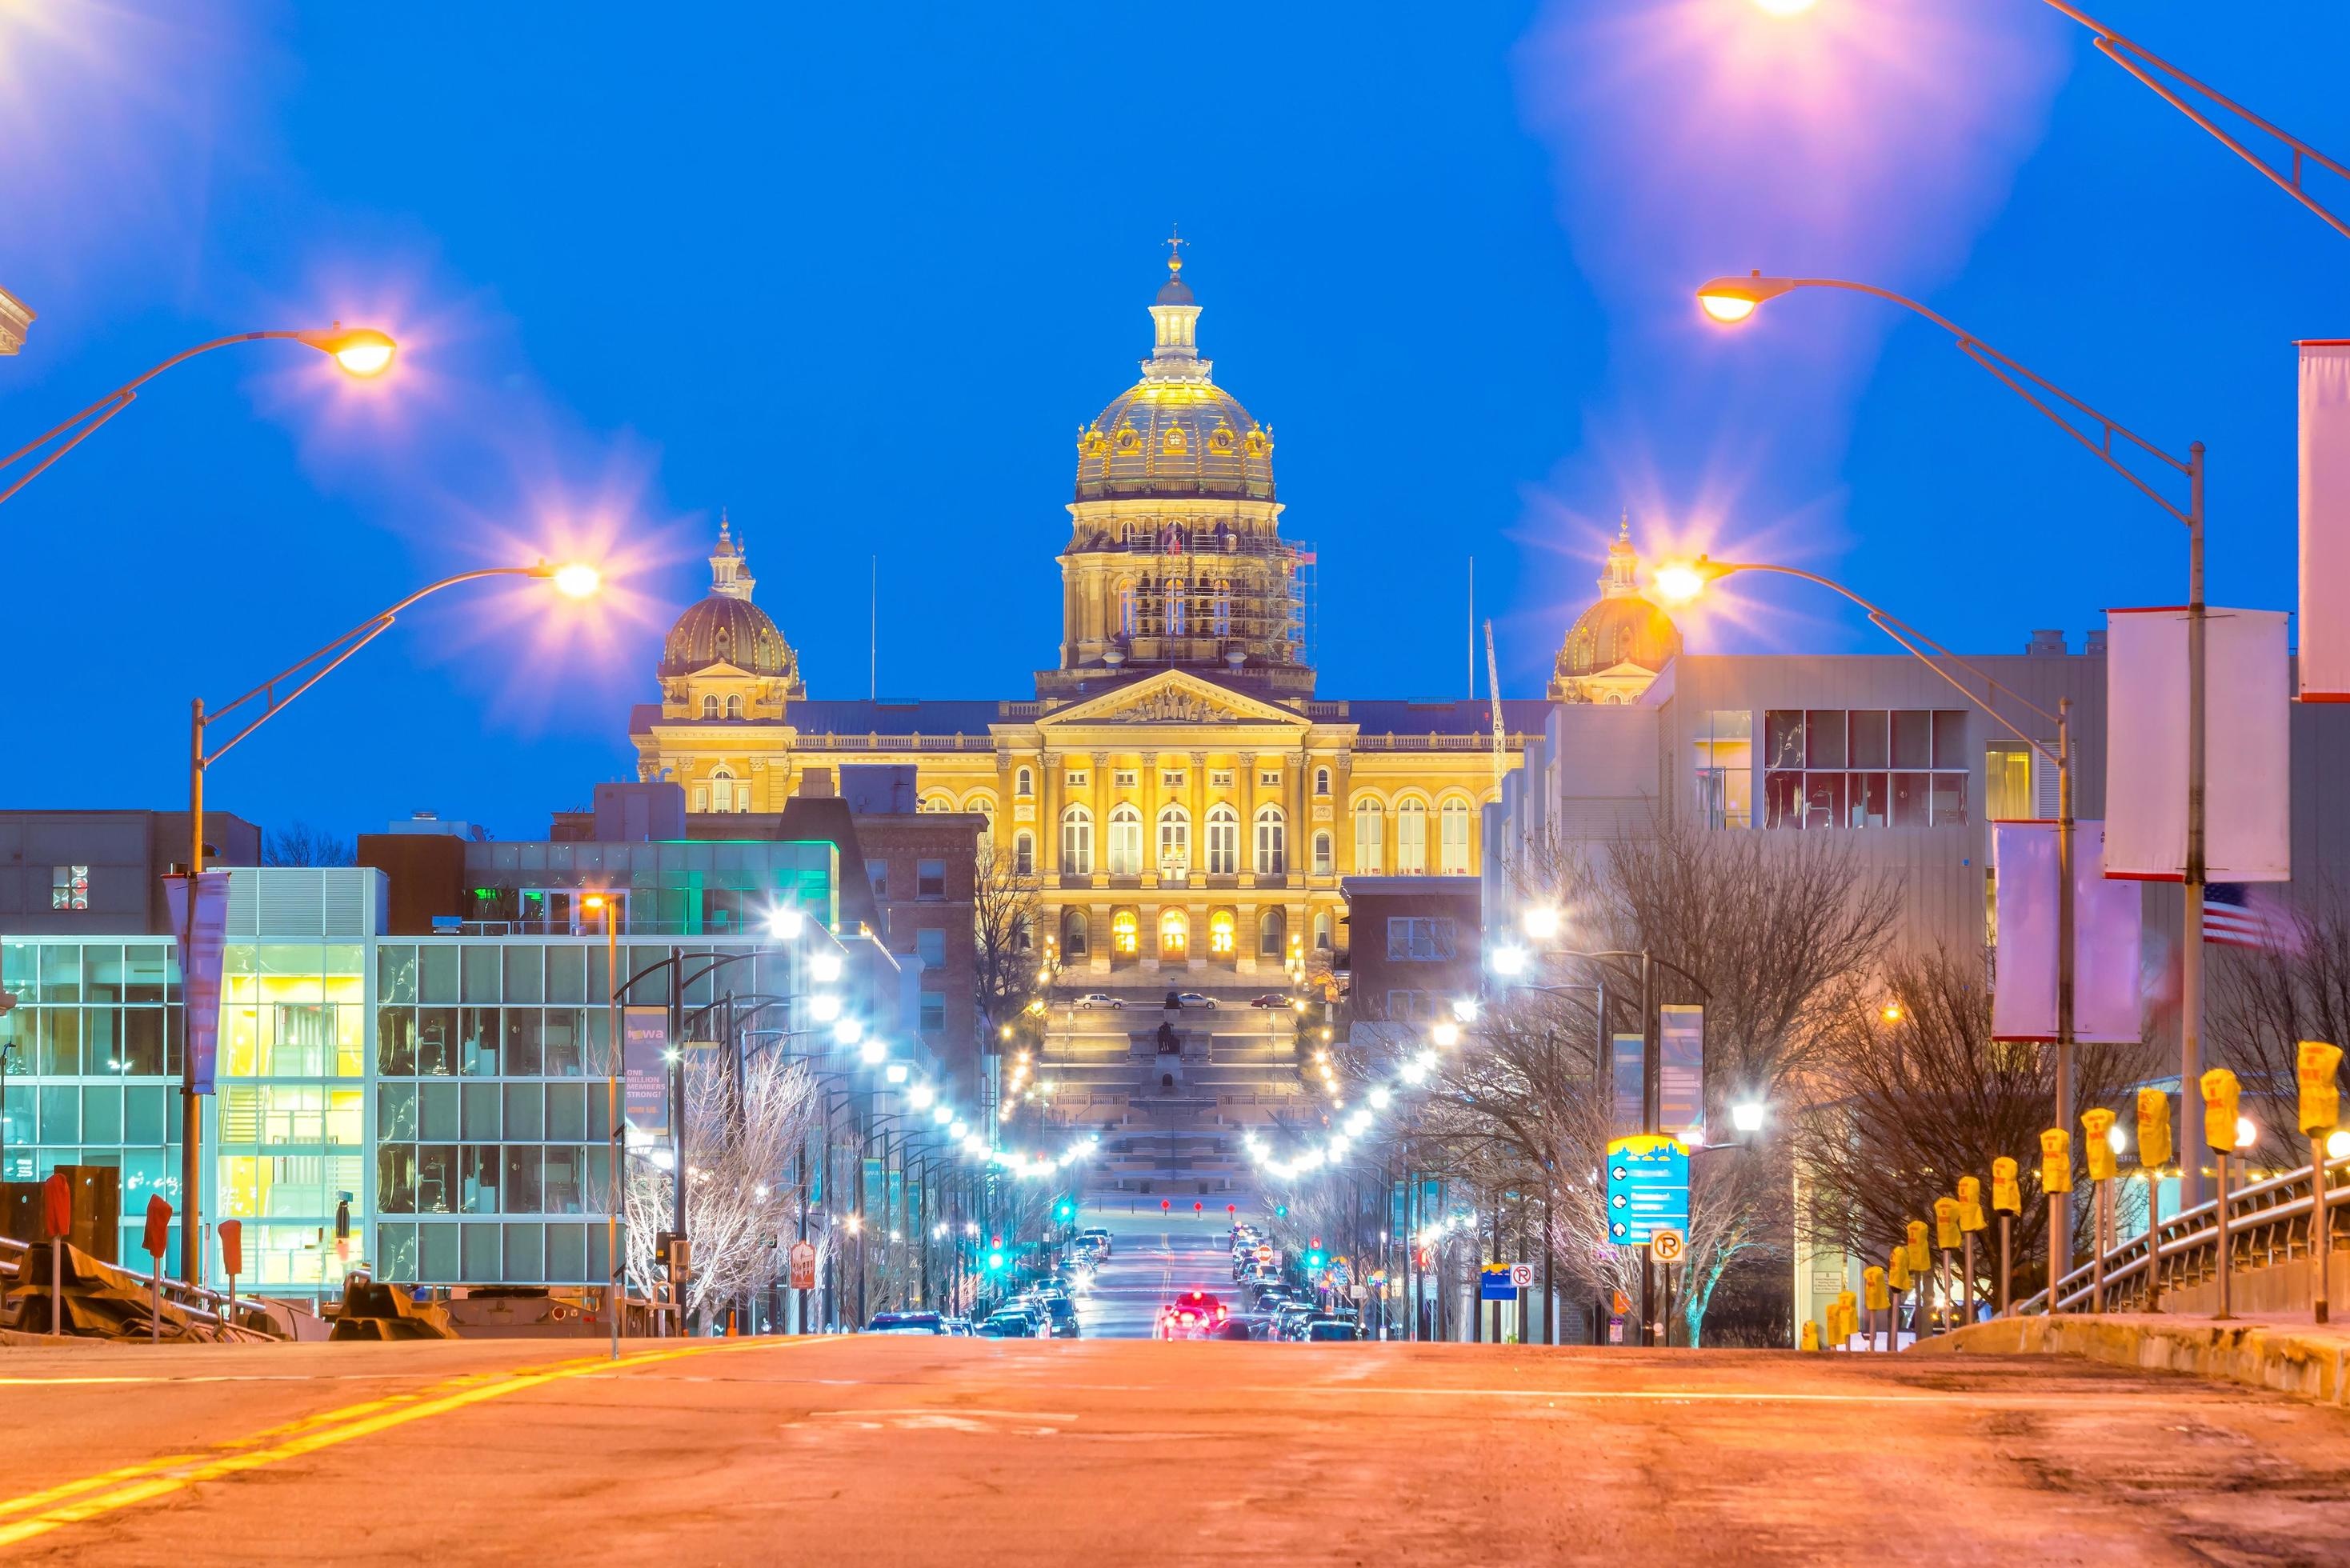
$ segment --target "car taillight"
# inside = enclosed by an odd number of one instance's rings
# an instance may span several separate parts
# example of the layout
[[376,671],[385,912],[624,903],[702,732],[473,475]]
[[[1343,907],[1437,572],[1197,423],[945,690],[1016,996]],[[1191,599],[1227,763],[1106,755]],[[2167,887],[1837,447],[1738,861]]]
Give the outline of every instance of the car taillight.
[[1226,1309],[1220,1305],[1216,1310],[1215,1314],[1216,1319],[1220,1322],[1223,1320],[1226,1316]]

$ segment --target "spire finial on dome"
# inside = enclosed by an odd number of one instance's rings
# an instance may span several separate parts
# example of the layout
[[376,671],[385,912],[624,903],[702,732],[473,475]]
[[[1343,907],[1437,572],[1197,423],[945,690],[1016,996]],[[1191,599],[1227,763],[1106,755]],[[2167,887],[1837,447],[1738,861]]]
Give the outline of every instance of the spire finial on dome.
[[1170,277],[1179,278],[1183,264],[1180,254],[1180,247],[1191,243],[1181,238],[1180,234],[1180,224],[1170,223],[1170,234],[1166,243],[1170,248],[1168,262]]
[[723,505],[719,540],[709,560],[712,575],[712,596],[750,600],[755,581],[747,569],[746,542],[735,540],[731,534],[731,518]]

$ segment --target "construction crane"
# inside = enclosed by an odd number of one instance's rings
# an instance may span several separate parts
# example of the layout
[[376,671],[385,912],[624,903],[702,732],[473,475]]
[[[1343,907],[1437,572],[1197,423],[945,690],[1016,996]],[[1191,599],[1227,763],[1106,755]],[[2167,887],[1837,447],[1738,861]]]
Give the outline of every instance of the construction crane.
[[1503,711],[1499,695],[1497,666],[1492,622],[1488,618],[1483,624],[1489,693],[1492,711],[1493,785],[1498,800],[1506,769],[1506,753]]

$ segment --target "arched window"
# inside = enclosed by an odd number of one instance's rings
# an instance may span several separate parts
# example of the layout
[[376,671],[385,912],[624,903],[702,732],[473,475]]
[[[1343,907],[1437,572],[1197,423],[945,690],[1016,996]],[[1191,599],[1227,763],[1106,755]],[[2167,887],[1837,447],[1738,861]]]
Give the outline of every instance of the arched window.
[[1428,870],[1427,842],[1427,809],[1424,802],[1408,800],[1399,805],[1396,868],[1399,875],[1423,875]]
[[1220,803],[1210,809],[1206,823],[1207,846],[1207,869],[1210,875],[1232,875],[1238,871],[1238,815],[1229,804]]
[[1091,875],[1093,855],[1093,826],[1090,813],[1084,805],[1070,805],[1062,816],[1061,867],[1064,872],[1077,875]]
[[966,810],[982,817],[982,826],[978,836],[977,851],[983,857],[991,857],[995,808],[993,799],[986,795],[978,795],[966,803]]
[[1470,808],[1467,802],[1454,797],[1442,803],[1440,812],[1440,868],[1442,875],[1461,876],[1471,873],[1470,839]]
[[1107,870],[1112,876],[1136,876],[1141,872],[1143,849],[1141,818],[1139,810],[1130,803],[1121,803],[1112,810],[1109,819]]
[[1170,908],[1162,911],[1159,921],[1160,955],[1162,959],[1180,959],[1186,956],[1188,946],[1188,918],[1181,908]]
[[1112,916],[1112,931],[1114,953],[1118,956],[1132,957],[1139,953],[1139,919],[1134,909],[1118,909]]
[[1333,950],[1332,932],[1332,918],[1327,909],[1316,912],[1314,921],[1314,945],[1317,951],[1327,952]]
[[1231,909],[1218,909],[1211,912],[1209,918],[1210,950],[1211,956],[1228,958],[1235,953],[1235,917]]
[[716,812],[726,813],[736,811],[736,781],[727,769],[721,765],[712,774],[711,788],[712,809]]
[[717,719],[720,715],[719,699],[714,695],[706,695],[702,698],[701,708],[701,716],[705,719]]
[[1015,774],[1014,794],[1016,798],[1032,798],[1034,794],[1034,774],[1030,768],[1024,766],[1017,770]]
[[1284,956],[1284,950],[1285,939],[1285,916],[1284,910],[1277,907],[1264,909],[1260,917],[1259,959],[1279,961]]
[[954,808],[951,800],[943,794],[932,794],[924,797],[920,804],[920,812],[923,814],[945,814],[952,812]]
[[1162,873],[1180,874],[1188,870],[1190,865],[1189,815],[1180,805],[1169,805],[1161,810],[1158,822],[1158,863]]
[[1034,940],[1030,919],[1024,911],[1014,915],[1013,943],[1014,950],[1022,953],[1027,953],[1033,950]]
[[1065,959],[1086,957],[1088,950],[1088,928],[1085,911],[1078,908],[1070,908],[1064,910],[1061,920],[1060,949]]
[[1315,832],[1313,841],[1313,875],[1328,876],[1333,874],[1332,834],[1326,830]]
[[725,717],[731,720],[741,720],[744,715],[743,698],[738,694],[730,694],[725,700]]
[[1314,780],[1314,794],[1318,797],[1327,797],[1331,793],[1331,771],[1326,767],[1317,767],[1315,772]]
[[1131,579],[1121,579],[1117,586],[1117,635],[1131,639],[1137,633],[1137,616],[1135,585]]
[[1382,805],[1378,800],[1366,798],[1357,801],[1354,810],[1354,868],[1357,875],[1376,875],[1380,873],[1383,865],[1384,815]]
[[1215,581],[1212,614],[1212,634],[1220,639],[1231,636],[1231,599],[1229,580],[1220,578]]
[[1277,875],[1285,872],[1285,821],[1280,807],[1268,805],[1260,809],[1255,817],[1255,870],[1260,875]]
[[1024,830],[1015,835],[1014,847],[1013,868],[1015,876],[1027,877],[1035,875],[1035,839],[1030,832]]

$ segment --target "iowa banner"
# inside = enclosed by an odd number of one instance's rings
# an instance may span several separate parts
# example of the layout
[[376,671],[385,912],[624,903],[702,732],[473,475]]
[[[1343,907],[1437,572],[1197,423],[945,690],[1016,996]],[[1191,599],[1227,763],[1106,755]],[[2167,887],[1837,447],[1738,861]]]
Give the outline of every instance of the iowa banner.
[[[2002,821],[1992,824],[1997,961],[1992,1023],[1995,1040],[2053,1041],[2056,1038],[2059,896],[2057,824],[2040,821]],[[2140,1039],[2139,969],[2141,889],[2132,882],[2107,879],[2104,867],[2105,823],[2092,820],[2074,824],[2074,1033],[2081,1042],[2134,1043]]]
[[[2211,607],[2206,609],[2206,877],[2214,883],[2289,880],[2289,725],[2292,703],[2285,612]],[[2106,872],[2109,878],[2183,880],[2187,838],[2188,618],[2183,607],[2109,610]]]
[[2300,696],[2309,701],[2350,701],[2350,340],[2301,342],[2299,377]]
[[184,946],[181,956],[188,1068],[186,1082],[191,1092],[201,1096],[214,1094],[230,876],[226,870],[201,871],[197,878],[192,921],[189,910],[188,879],[184,875],[166,876],[164,879],[171,929]]

